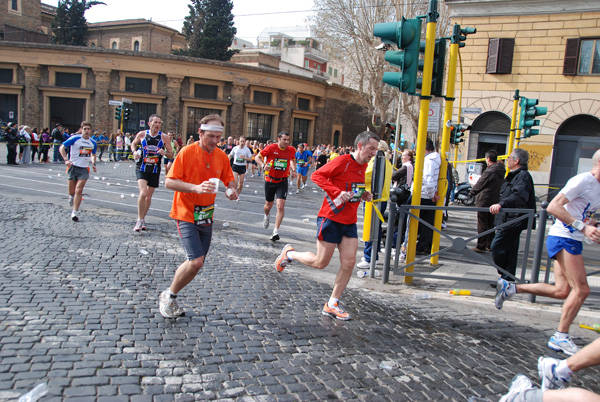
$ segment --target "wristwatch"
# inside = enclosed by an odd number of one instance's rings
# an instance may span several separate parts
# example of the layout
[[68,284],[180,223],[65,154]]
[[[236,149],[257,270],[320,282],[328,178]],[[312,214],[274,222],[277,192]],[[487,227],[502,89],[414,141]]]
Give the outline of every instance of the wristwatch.
[[579,231],[583,231],[584,230],[586,225],[580,220],[576,220],[569,225]]

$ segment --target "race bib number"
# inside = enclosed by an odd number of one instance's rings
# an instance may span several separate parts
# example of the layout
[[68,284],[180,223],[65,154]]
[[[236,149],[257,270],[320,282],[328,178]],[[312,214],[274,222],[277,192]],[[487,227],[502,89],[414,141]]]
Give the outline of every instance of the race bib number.
[[235,162],[238,163],[243,163],[246,161],[243,158],[239,157],[235,159]]
[[80,147],[79,152],[79,156],[82,157],[88,157],[92,154],[93,148],[84,147]]
[[214,204],[209,206],[200,206],[196,205],[194,208],[194,221],[196,225],[208,225],[213,223]]
[[351,199],[350,198],[350,202],[359,202],[365,190],[365,184],[363,183],[352,183],[352,187],[351,189],[353,193],[353,195]]
[[144,162],[147,164],[157,164],[159,161],[159,156],[157,155],[151,155],[144,157]]
[[302,159],[298,159],[297,162],[297,164],[302,165],[303,165],[305,161]]
[[288,160],[284,159],[275,159],[274,161],[273,168],[276,170],[282,171],[286,171],[288,166]]

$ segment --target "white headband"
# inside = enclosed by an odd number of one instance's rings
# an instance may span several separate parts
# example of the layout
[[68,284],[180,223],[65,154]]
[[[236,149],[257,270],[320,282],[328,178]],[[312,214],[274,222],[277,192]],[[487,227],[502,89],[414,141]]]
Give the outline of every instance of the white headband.
[[221,126],[215,125],[201,124],[200,129],[203,131],[214,131],[223,132],[223,127]]

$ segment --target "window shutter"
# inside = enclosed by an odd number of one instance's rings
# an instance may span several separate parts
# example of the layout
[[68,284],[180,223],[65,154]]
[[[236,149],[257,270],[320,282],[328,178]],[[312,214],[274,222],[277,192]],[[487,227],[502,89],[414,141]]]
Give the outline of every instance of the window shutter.
[[515,44],[515,38],[492,38],[489,40],[487,68],[486,69],[486,73],[491,74],[510,74],[512,71],[512,63]]
[[563,75],[577,75],[577,69],[579,52],[580,42],[580,38],[571,38],[566,40],[566,45],[565,54],[563,68]]

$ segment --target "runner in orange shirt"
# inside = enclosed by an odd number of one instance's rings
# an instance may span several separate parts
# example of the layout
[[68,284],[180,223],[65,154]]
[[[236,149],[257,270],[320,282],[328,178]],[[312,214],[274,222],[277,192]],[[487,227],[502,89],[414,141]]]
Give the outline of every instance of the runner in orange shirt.
[[170,217],[176,220],[180,240],[187,257],[186,261],[179,266],[169,288],[161,293],[159,303],[161,315],[166,318],[177,318],[185,313],[178,305],[176,299],[179,292],[193,280],[203,266],[211,243],[214,206],[217,190],[216,186],[208,179],[217,178],[227,185],[226,197],[231,200],[237,199],[236,183],[229,162],[229,157],[217,146],[223,132],[224,123],[219,115],[213,114],[200,119],[199,141],[182,148],[178,154],[167,176],[165,186],[175,192]]

